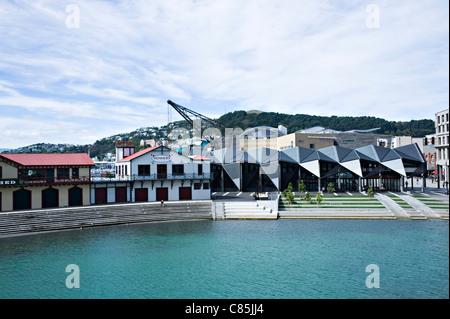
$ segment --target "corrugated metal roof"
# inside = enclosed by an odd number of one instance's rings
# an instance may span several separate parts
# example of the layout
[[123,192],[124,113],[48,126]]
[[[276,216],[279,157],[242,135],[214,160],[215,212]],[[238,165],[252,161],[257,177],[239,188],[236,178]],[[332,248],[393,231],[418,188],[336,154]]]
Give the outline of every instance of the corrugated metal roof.
[[61,153],[41,154],[19,153],[17,154],[0,154],[0,157],[3,157],[21,165],[26,166],[89,166],[93,166],[95,165],[91,158],[85,153]]

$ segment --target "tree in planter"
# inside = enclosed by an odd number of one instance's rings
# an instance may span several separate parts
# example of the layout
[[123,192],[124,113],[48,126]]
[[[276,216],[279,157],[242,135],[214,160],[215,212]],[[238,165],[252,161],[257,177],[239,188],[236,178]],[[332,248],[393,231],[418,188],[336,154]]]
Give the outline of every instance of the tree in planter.
[[286,199],[291,206],[294,202],[295,203],[294,193],[290,190],[288,190],[286,194]]
[[323,197],[319,192],[316,197],[316,201],[318,205],[319,206],[320,206],[323,199]]
[[300,196],[301,195],[302,197],[306,189],[306,187],[303,181],[302,179],[299,185]]
[[305,195],[305,199],[306,203],[308,203],[309,205],[311,197],[310,196],[309,192],[306,192]]
[[295,195],[293,191],[293,185],[291,181],[288,185],[287,190],[287,192],[290,192],[294,194]]
[[373,196],[374,198],[374,191],[372,187],[370,187],[367,192],[368,197],[372,198]]
[[330,195],[335,192],[334,184],[330,182],[328,185],[327,189]]

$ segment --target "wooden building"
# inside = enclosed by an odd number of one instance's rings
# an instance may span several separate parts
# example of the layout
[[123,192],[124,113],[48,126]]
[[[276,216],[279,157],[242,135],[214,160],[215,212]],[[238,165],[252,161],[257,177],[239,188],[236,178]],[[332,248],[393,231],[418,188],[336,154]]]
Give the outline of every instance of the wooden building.
[[64,154],[0,154],[0,211],[5,211],[25,209],[31,209],[85,205],[90,205],[89,194],[89,186],[91,182],[90,175],[90,170],[94,163],[87,154],[82,153]]

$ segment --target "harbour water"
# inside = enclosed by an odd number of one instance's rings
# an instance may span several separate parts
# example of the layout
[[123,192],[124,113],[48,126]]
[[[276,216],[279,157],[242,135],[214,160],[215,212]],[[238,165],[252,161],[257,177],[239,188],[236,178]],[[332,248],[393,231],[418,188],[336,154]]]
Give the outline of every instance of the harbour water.
[[[299,220],[252,221],[192,221],[153,223],[123,226],[113,226],[0,238],[0,298],[148,298],[161,299],[196,298],[283,299],[327,298],[449,298],[449,225],[447,221],[435,220],[422,221],[400,220]],[[378,265],[379,288],[367,288],[366,279],[374,273],[366,272],[367,265]],[[75,273],[66,272],[67,265],[76,265],[79,270],[79,288],[68,288],[65,281]]]

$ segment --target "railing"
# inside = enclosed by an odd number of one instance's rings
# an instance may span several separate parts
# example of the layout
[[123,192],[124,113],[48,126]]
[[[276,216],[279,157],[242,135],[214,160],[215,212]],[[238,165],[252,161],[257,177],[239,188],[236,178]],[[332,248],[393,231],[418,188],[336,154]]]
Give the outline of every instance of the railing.
[[86,184],[91,183],[91,179],[87,176],[75,177],[46,177],[32,176],[34,177],[26,176],[22,176],[18,178],[23,181],[28,185],[30,186],[49,185],[56,185],[79,184]]
[[91,177],[91,180],[96,183],[107,182],[116,182],[127,181],[131,182],[140,181],[154,181],[177,180],[203,180],[207,179],[208,180],[212,178],[212,174],[210,173],[197,174],[193,173],[187,173],[183,174],[152,174],[144,176],[134,175],[118,175],[111,177],[100,176],[98,177]]

